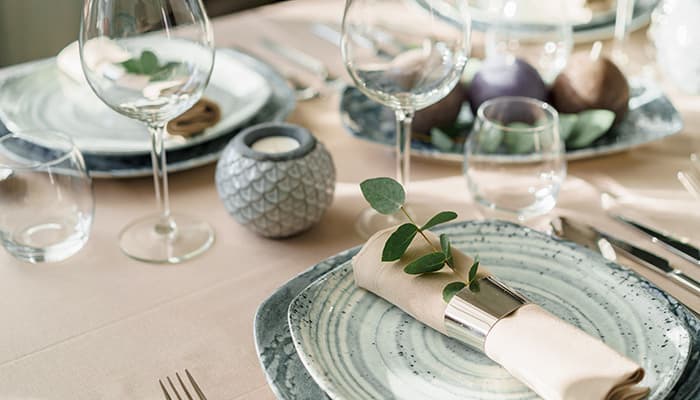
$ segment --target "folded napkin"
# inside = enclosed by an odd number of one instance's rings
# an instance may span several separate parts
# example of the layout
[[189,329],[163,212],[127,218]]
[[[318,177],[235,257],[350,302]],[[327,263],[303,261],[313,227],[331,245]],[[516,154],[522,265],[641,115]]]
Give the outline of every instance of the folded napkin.
[[[634,400],[644,398],[649,392],[648,388],[635,386],[644,376],[644,370],[635,363],[584,332],[550,314],[535,304],[526,304],[495,323],[488,332],[483,349],[479,349],[546,400]],[[353,260],[354,279],[357,285],[387,300],[415,318],[443,334],[447,334],[444,317],[447,306],[442,297],[442,290],[448,283],[460,280],[450,268],[444,268],[436,273],[420,275],[408,275],[403,270],[408,261],[431,251],[427,243],[417,238],[401,260],[394,262],[380,262],[384,244],[395,228],[391,228],[377,233],[370,238]],[[473,259],[453,248],[456,269],[465,277]],[[434,243],[439,243],[439,239],[433,234],[426,232]],[[479,279],[488,275],[487,271],[481,268]]]

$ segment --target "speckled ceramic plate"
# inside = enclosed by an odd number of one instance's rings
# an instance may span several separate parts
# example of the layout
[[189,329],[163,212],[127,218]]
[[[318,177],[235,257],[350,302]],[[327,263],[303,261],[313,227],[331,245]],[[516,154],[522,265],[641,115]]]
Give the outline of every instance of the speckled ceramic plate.
[[[682,130],[683,124],[681,116],[669,100],[658,87],[634,81],[631,87],[630,109],[624,119],[607,133],[587,147],[567,151],[567,159],[572,160],[595,157],[627,150],[678,133]],[[358,138],[388,146],[395,147],[395,123],[393,111],[371,100],[354,87],[347,87],[342,94],[340,105],[341,118],[347,131]],[[411,144],[412,154],[424,157],[463,163],[464,154],[458,151],[446,152],[435,147],[429,142],[414,139]]]
[[[254,71],[264,78],[270,92],[266,102],[251,118],[243,123],[217,135],[211,136],[204,140],[186,147],[167,149],[168,171],[172,172],[184,170],[201,166],[217,160],[221,152],[235,134],[248,127],[260,123],[284,120],[294,108],[295,104],[294,94],[287,84],[285,79],[269,65],[244,53],[230,49],[219,49],[218,53],[234,59],[239,63]],[[124,178],[148,176],[152,174],[150,153],[132,154],[104,154],[84,153],[86,164],[91,176],[99,178]],[[7,129],[0,121],[0,135],[7,133]]]
[[[575,325],[641,364],[647,370],[643,383],[652,389],[649,399],[696,399],[700,396],[697,340],[700,336],[700,322],[673,299],[635,273],[582,248],[509,223],[499,222],[473,222],[450,225],[441,231],[449,234],[455,246],[470,254],[478,254],[484,266],[554,314]],[[485,356],[424,326],[382,299],[354,286],[350,265],[347,261],[296,296],[289,306],[289,321],[293,342],[303,363],[321,388],[334,399],[533,399],[538,397]]]
[[[106,105],[95,95],[86,82],[78,83],[60,71],[54,59],[42,62],[27,64],[25,68],[4,79],[0,84],[0,117],[5,126],[14,131],[57,130],[67,133],[83,153],[107,155],[150,154],[149,134],[144,124],[117,113]],[[271,89],[264,76],[238,59],[229,52],[218,50],[210,82],[204,93],[205,97],[217,103],[221,110],[222,118],[217,124],[207,129],[201,134],[187,139],[177,136],[169,137],[165,142],[166,149],[171,150],[190,147],[222,136],[249,120],[265,105],[271,94]]]

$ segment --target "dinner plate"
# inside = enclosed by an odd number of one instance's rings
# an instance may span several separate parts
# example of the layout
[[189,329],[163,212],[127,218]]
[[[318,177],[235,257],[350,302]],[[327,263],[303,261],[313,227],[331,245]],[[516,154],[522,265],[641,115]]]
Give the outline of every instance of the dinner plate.
[[[608,39],[614,36],[615,10],[608,10],[603,12],[593,13],[589,21],[577,23],[575,21],[572,27],[574,41],[578,43],[592,42],[592,41]],[[480,31],[487,31],[493,23],[493,16],[488,10],[490,3],[489,1],[471,0],[470,5],[473,29]],[[647,24],[655,7],[659,2],[659,0],[637,0],[634,5],[633,14],[629,26],[630,31],[636,30]],[[426,0],[413,0],[422,7],[426,8]],[[444,12],[440,15],[453,20],[455,16],[450,16],[448,12]],[[546,1],[539,4],[546,5]]]
[[[101,101],[86,84],[77,82],[59,70],[53,58],[42,62],[32,63],[8,76],[0,84],[0,118],[6,127],[13,131],[50,130],[66,132],[83,153],[115,155],[136,154],[148,154],[150,150],[149,134],[144,124],[117,113]],[[233,129],[250,120],[267,102],[271,94],[271,88],[263,75],[243,63],[226,51],[217,50],[214,66],[209,84],[203,95],[217,103],[221,110],[222,119],[215,125],[205,130],[202,134],[186,139],[179,136],[169,136],[165,142],[166,149],[173,150],[191,147],[229,133]]]
[[[260,123],[284,120],[294,108],[295,104],[294,94],[284,78],[273,68],[264,62],[237,50],[229,49],[222,49],[217,52],[236,59],[241,64],[254,71],[264,78],[270,89],[270,95],[266,103],[255,113],[251,119],[232,129],[208,140],[186,147],[167,150],[168,172],[175,172],[197,167],[216,161],[226,145],[237,133],[249,126]],[[152,174],[150,153],[132,154],[101,154],[83,153],[87,168],[93,178],[121,178],[146,177]],[[7,130],[0,121],[0,135],[6,134]]]
[[[582,148],[566,150],[567,160],[590,158],[628,150],[641,145],[655,141],[680,132],[683,127],[682,118],[671,102],[656,85],[639,81],[632,81],[629,111],[621,122],[612,127],[611,130],[588,146]],[[373,101],[360,92],[358,88],[347,86],[343,92],[340,104],[341,119],[346,130],[357,138],[395,148],[395,118],[392,110]],[[464,154],[460,151],[442,151],[428,142],[414,139],[411,143],[412,155],[454,162],[463,162]]]
[[[483,263],[495,274],[555,315],[596,337],[642,365],[647,373],[642,384],[651,387],[650,399],[694,399],[700,396],[697,340],[700,336],[700,321],[674,299],[632,271],[604,259],[599,255],[583,248],[510,223],[489,221],[451,224],[440,231],[448,234],[456,247],[469,254],[478,254]],[[536,395],[481,353],[431,330],[379,297],[355,287],[349,260],[302,291],[290,304],[288,317],[293,342],[301,360],[320,387],[334,399],[533,399]]]

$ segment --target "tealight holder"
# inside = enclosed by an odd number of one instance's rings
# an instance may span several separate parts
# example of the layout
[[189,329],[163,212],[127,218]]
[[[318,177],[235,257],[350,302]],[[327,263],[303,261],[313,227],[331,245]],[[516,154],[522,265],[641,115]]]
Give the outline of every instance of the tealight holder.
[[219,195],[226,208],[236,221],[263,236],[273,238],[283,238],[303,232],[318,222],[332,201],[335,187],[335,169],[331,155],[319,141],[305,128],[288,123],[266,123],[249,127],[237,135],[225,148],[216,168],[216,184]]

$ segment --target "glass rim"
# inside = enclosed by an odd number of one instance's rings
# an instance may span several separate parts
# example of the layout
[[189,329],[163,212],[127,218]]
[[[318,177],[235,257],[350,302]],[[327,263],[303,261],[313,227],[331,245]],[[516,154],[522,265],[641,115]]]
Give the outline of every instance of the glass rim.
[[[39,133],[52,135],[47,139],[58,139],[64,141],[66,145],[66,149],[61,154],[50,160],[44,162],[32,160],[26,165],[14,164],[16,165],[10,165],[0,162],[0,168],[15,170],[31,170],[42,167],[50,167],[62,163],[76,153],[82,154],[72,139],[66,134],[59,131],[52,130],[32,129],[33,130],[12,131],[0,136],[0,145],[5,142],[12,139],[17,139],[24,140],[34,145],[34,141],[44,139],[31,135]],[[36,144],[40,146],[41,144]]]
[[[490,124],[506,132],[512,132],[535,133],[546,130],[554,126],[558,119],[558,113],[554,107],[545,101],[529,97],[521,96],[500,96],[488,100],[482,103],[477,110],[477,118]],[[552,118],[547,118],[547,124],[528,127],[520,127],[516,128],[505,125],[490,118],[486,117],[484,110],[489,107],[505,101],[525,103],[536,106],[536,107],[541,109]]]

